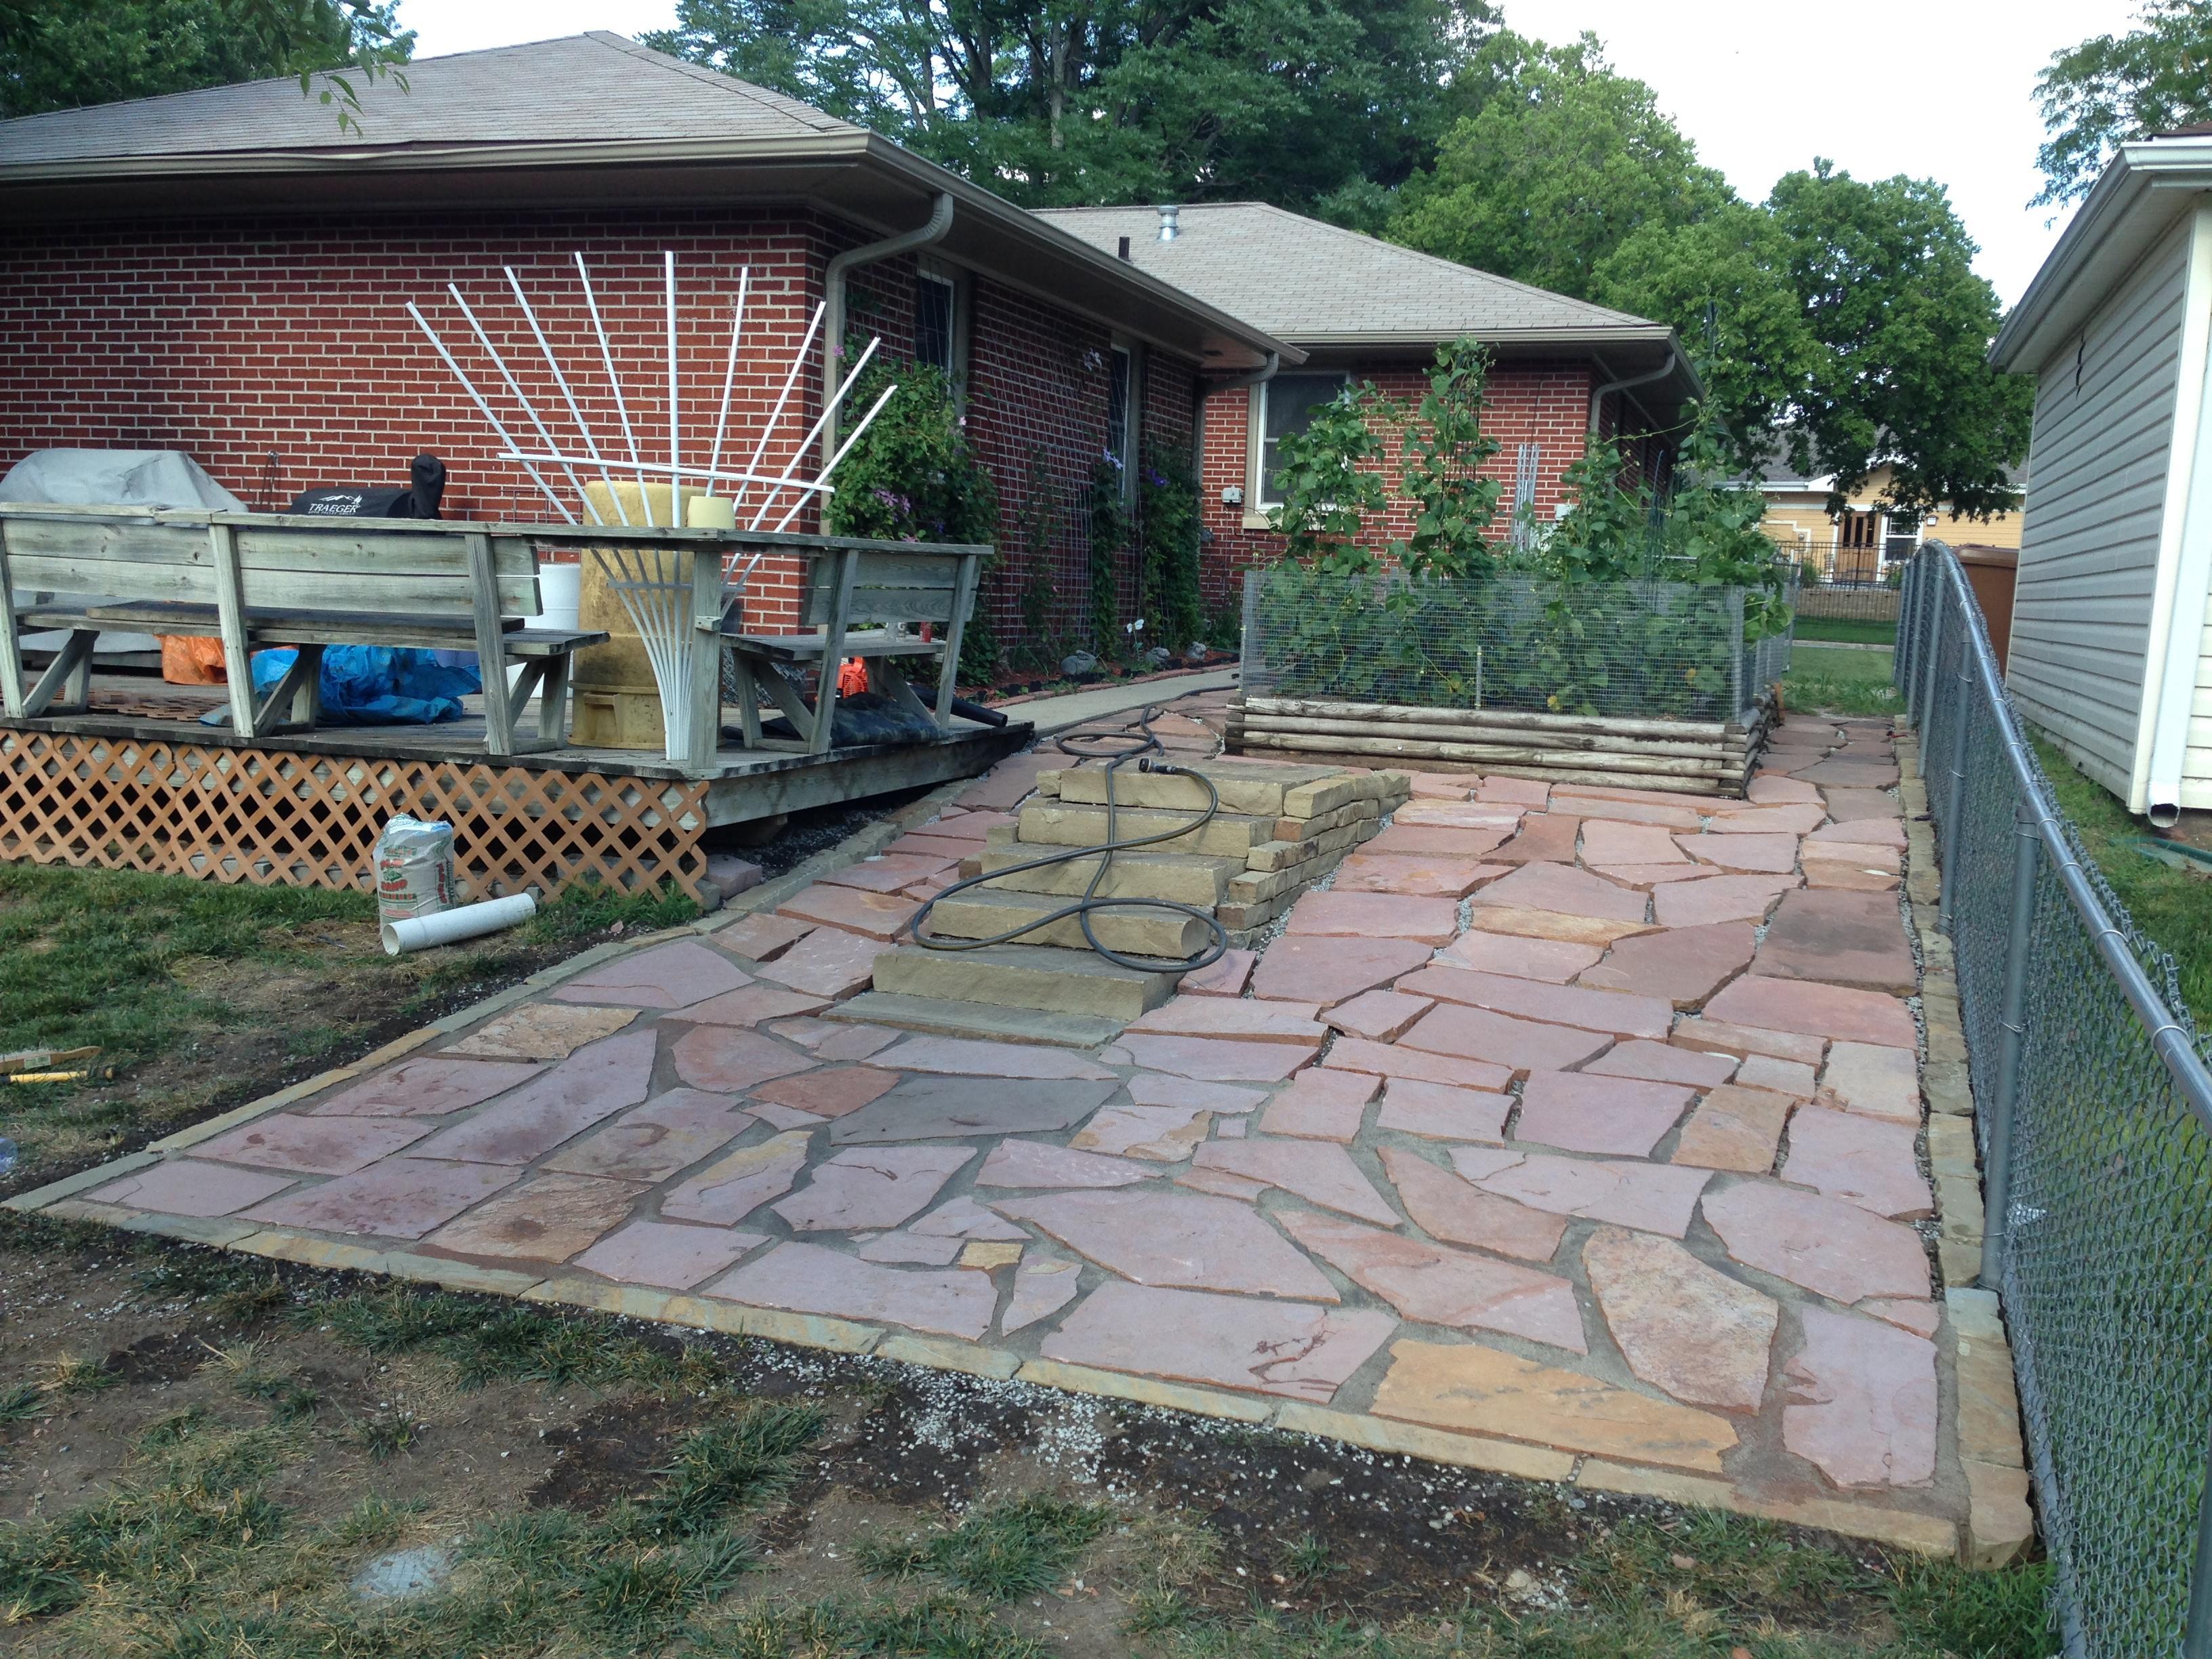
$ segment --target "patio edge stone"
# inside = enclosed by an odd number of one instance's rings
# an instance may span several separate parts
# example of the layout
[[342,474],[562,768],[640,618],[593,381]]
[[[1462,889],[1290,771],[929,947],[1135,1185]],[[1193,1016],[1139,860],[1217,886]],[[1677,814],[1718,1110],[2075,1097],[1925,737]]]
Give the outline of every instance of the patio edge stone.
[[1036,1359],[1023,1363],[1016,1375],[1018,1380],[1071,1393],[1122,1400],[1259,1425],[1268,1422],[1277,1409],[1273,1403],[1224,1392],[1053,1360]]
[[1576,1470],[1577,1455],[1551,1448],[1462,1434],[1393,1421],[1363,1413],[1346,1413],[1292,1401],[1279,1407],[1273,1426],[1282,1431],[1311,1435],[1387,1454],[1413,1455],[1429,1461],[1530,1480],[1565,1484],[1571,1480]]
[[40,1212],[74,1194],[162,1161],[160,1152],[144,1150],[67,1176],[0,1202],[0,1207],[24,1212]]
[[145,1152],[159,1154],[185,1150],[270,1112],[377,1068],[422,1046],[441,1034],[436,1024],[412,1030],[348,1065],[329,1070],[149,1143]]
[[1725,1480],[1589,1458],[1577,1473],[1575,1484],[1583,1489],[1620,1495],[1649,1497],[1683,1505],[1726,1510],[1891,1545],[1931,1556],[1960,1556],[1961,1528],[1957,1522],[1909,1511],[1881,1510],[1826,1498],[1786,1500],[1761,1499],[1742,1492]]
[[931,1369],[956,1371],[1000,1381],[1013,1379],[1024,1364],[1018,1355],[981,1345],[946,1339],[895,1333],[885,1335],[873,1350],[873,1357]]

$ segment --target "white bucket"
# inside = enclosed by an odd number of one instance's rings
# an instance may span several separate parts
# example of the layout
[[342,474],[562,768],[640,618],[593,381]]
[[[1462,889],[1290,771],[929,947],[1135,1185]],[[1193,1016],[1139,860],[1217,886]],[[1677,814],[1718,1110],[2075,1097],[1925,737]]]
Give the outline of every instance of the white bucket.
[[[577,631],[580,628],[580,589],[582,569],[580,563],[539,565],[538,571],[540,615],[527,624],[534,629],[558,631]],[[522,672],[522,665],[509,665],[507,678],[511,690]]]
[[521,923],[535,914],[535,900],[526,893],[442,910],[430,915],[384,921],[380,927],[380,938],[387,955],[394,956],[483,935]]

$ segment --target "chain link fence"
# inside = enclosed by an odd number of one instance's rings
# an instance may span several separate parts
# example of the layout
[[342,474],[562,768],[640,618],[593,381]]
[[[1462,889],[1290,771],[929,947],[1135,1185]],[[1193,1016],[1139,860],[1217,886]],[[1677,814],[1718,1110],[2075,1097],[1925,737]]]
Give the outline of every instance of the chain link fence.
[[2065,1652],[2087,1659],[2212,1658],[2212,1511],[2207,1511],[2207,1455],[2212,1445],[2212,1079],[2171,957],[2138,931],[2061,812],[2001,682],[1981,617],[1956,556],[1935,542],[1911,562],[1902,592],[1895,677],[1917,731],[1942,869],[1941,917],[1953,940],[1989,1212],[1982,1282],[2002,1293],[2041,1523],[2052,1562]]

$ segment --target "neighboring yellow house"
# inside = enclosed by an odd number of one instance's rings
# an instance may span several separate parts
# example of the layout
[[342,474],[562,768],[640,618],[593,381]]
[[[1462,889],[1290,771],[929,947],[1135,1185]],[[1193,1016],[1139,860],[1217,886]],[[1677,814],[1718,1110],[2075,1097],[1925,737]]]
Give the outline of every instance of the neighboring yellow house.
[[2017,510],[1980,521],[1942,511],[1924,520],[1899,518],[1875,507],[1890,482],[1887,467],[1878,469],[1854,493],[1843,514],[1832,516],[1826,507],[1832,477],[1807,477],[1779,462],[1766,468],[1759,484],[1768,501],[1761,530],[1811,575],[1832,582],[1879,585],[1891,566],[1910,556],[1923,539],[1939,539],[1954,544],[2018,550],[2022,517]]

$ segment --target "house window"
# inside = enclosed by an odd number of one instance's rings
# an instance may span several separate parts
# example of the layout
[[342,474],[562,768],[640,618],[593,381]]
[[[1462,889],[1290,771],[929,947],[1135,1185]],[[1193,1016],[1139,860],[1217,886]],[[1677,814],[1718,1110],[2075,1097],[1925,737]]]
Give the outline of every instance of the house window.
[[1279,444],[1284,435],[1305,431],[1315,412],[1340,395],[1351,381],[1349,374],[1341,373],[1283,373],[1260,385],[1257,426],[1260,435],[1258,460],[1260,505],[1268,507],[1280,505]]
[[956,373],[956,349],[957,287],[952,280],[925,270],[918,276],[915,298],[915,357],[916,363],[937,368],[950,378]]
[[1130,476],[1129,465],[1134,453],[1135,367],[1133,353],[1129,348],[1116,344],[1110,350],[1106,451],[1121,467],[1126,490]]

